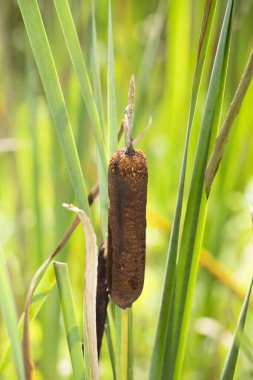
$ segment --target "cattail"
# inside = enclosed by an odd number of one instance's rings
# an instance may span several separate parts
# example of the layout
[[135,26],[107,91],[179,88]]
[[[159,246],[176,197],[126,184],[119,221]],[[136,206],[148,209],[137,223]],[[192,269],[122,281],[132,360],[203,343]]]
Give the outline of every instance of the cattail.
[[122,308],[129,308],[141,293],[144,281],[146,237],[146,212],[147,190],[147,182],[148,176],[146,159],[142,151],[134,150],[131,145],[130,148],[121,149],[116,151],[112,157],[109,165],[108,180],[108,188],[110,203],[109,209],[108,232],[108,246],[107,277],[109,292],[114,302]]
[[142,152],[134,149],[132,143],[132,131],[134,112],[134,100],[135,84],[134,75],[131,78],[128,96],[128,105],[124,113],[125,117],[123,123],[124,126],[127,131],[127,147],[116,151],[113,155],[109,164],[108,177],[108,190],[110,203],[109,207],[108,226],[107,278],[109,292],[114,302],[121,308],[129,308],[141,293],[144,281],[146,238],[146,217],[147,185],[148,175],[146,158]]

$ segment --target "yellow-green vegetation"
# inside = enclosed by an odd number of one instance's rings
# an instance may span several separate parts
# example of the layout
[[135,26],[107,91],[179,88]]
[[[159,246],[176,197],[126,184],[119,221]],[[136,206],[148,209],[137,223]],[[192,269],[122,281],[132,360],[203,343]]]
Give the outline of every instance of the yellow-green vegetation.
[[[156,380],[251,379],[253,375],[252,304],[250,299],[253,271],[252,225],[253,183],[253,90],[251,82],[253,71],[253,5],[251,0],[177,0],[138,1],[24,0],[0,1],[0,55],[3,69],[0,76],[0,379],[97,379],[97,350],[94,332],[95,320],[94,297],[88,303],[88,285],[93,295],[96,283],[84,266],[95,268],[94,253],[106,239],[108,210],[107,167],[113,152],[126,145],[126,136],[119,133],[128,101],[129,78],[134,74],[136,87],[133,129],[134,147],[144,152],[148,163],[148,181],[145,282],[142,293],[131,309],[122,311],[110,300],[99,360],[99,379],[145,379]],[[72,229],[66,233],[75,216],[63,207],[63,203],[76,205],[87,214],[88,233],[76,219]],[[65,238],[57,249],[57,263],[50,263],[56,254],[55,248],[65,233]]]

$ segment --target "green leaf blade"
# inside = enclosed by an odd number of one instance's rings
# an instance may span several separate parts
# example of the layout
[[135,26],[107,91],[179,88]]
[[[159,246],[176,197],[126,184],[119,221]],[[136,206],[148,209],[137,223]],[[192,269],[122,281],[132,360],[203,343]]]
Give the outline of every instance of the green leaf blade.
[[166,338],[168,331],[170,309],[171,309],[174,284],[176,262],[182,209],[187,159],[188,153],[188,148],[192,125],[197,99],[204,64],[205,60],[205,56],[209,40],[215,12],[217,0],[207,0],[206,3],[202,26],[202,30],[199,43],[199,50],[192,89],[191,101],[188,122],[186,139],[178,194],[175,215],[173,223],[170,241],[168,249],[162,300],[155,341],[151,364],[150,375],[150,380],[154,378],[158,379],[162,378],[162,372],[164,355],[166,348]]
[[74,23],[69,5],[67,0],[54,0],[54,2],[65,40],[68,48],[72,63],[77,75],[79,82],[82,94],[86,107],[96,141],[100,156],[104,166],[104,170],[106,171],[106,166],[107,160],[102,128],[100,121],[91,86],[79,41]]
[[[54,288],[55,282],[55,277],[54,270],[52,264],[50,264],[40,281],[34,292],[30,309],[30,323],[34,321],[40,311],[50,292]],[[6,367],[10,360],[11,356],[11,349],[10,342],[7,343],[3,351],[4,353],[1,359],[0,364],[0,373],[2,373]],[[18,334],[20,339],[22,339],[23,328],[24,322],[24,312],[20,318],[18,324]]]
[[76,316],[68,272],[67,264],[62,263],[58,262],[54,262],[55,275],[58,288],[61,306],[64,322],[68,344],[70,354],[74,377],[76,379],[85,379],[85,372],[83,356],[80,336],[78,326],[76,320]]
[[[206,165],[211,139],[214,114],[217,102],[222,75],[222,71],[226,52],[227,40],[230,38],[229,31],[234,3],[233,0],[228,0],[222,28],[214,62],[207,97],[196,153],[191,183],[184,224],[180,249],[180,253],[177,267],[174,310],[174,314],[175,326],[173,332],[173,353],[171,363],[176,363],[169,368],[174,374],[174,379],[180,379],[182,368],[189,322],[190,312],[198,265],[198,255],[204,227],[207,202],[205,194],[203,196],[204,178]],[[168,366],[165,359],[165,367],[167,372]]]
[[24,366],[23,362],[21,346],[17,330],[17,320],[14,300],[9,280],[7,273],[7,269],[3,255],[2,250],[0,250],[0,308],[6,325],[12,348],[16,370],[20,380],[25,380]]
[[92,52],[93,60],[92,58],[93,64],[92,68],[93,70],[93,79],[94,93],[94,97],[99,116],[102,128],[103,129],[105,123],[104,116],[103,98],[102,95],[101,83],[100,78],[99,55],[97,39],[96,25],[94,0],[92,0]]
[[108,146],[109,156],[110,158],[117,148],[117,127],[116,106],[116,93],[115,89],[114,66],[113,40],[112,18],[111,5],[111,1],[109,0],[108,17],[108,75],[107,79],[108,93]]
[[232,344],[228,353],[224,367],[221,375],[220,380],[229,380],[233,379],[239,352],[241,335],[243,332],[245,322],[249,303],[252,288],[253,282],[253,277],[250,284],[250,285],[248,289],[238,321],[238,322],[233,338]]
[[[95,11],[94,1],[92,1],[92,41],[93,63],[93,78],[94,94],[95,100],[99,115],[102,126],[104,126],[104,113],[102,96],[100,76],[98,55],[97,36],[96,32]],[[101,227],[103,238],[105,239],[107,232],[108,206],[107,178],[107,172],[104,171],[104,166],[98,153],[98,159],[97,163],[98,171],[100,195],[101,219]]]
[[50,47],[48,41],[38,5],[36,0],[18,0],[18,2],[22,15],[33,52],[47,98],[48,104],[64,154],[66,161],[70,178],[77,198],[78,204],[89,214],[89,207],[87,199],[87,194],[81,168],[67,111],[60,84]]

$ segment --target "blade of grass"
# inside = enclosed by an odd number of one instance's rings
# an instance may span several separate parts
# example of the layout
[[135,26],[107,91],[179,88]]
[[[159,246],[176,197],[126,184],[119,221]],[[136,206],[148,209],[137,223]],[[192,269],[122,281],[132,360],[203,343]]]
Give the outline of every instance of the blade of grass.
[[[30,322],[33,322],[37,316],[41,308],[46,300],[49,293],[55,285],[55,280],[54,271],[52,265],[50,265],[45,273],[41,279],[34,293],[31,304],[30,311]],[[11,353],[10,343],[8,342],[5,347],[3,356],[0,363],[0,373],[2,373],[5,368],[10,361]],[[24,312],[19,320],[18,327],[18,333],[21,340],[23,334],[24,318]],[[15,329],[17,329],[16,326],[15,324]]]
[[[208,152],[212,148],[213,142],[218,130],[220,119],[225,87],[230,47],[231,37],[231,21],[228,28],[228,29],[224,52],[221,73],[219,88],[217,97],[212,125],[212,129]],[[195,252],[198,252],[195,259],[193,258],[192,268],[189,281],[188,291],[188,299],[186,302],[186,309],[190,308],[189,309],[189,314],[190,312],[191,304],[193,296],[198,267],[199,257],[202,241],[206,217],[207,205],[206,198],[202,193],[202,197],[199,215],[199,223],[197,229],[195,241]],[[174,308],[172,308],[170,316],[171,320],[170,331],[167,336],[167,349],[165,355],[167,358],[172,356],[171,352],[168,349],[172,350],[173,344],[169,343],[173,340],[172,334],[173,328]],[[165,364],[163,368],[164,371],[170,370],[172,374],[174,367],[174,362],[169,365],[165,360]],[[174,338],[174,343],[177,338],[176,332]],[[175,345],[177,345],[176,341]]]
[[149,380],[156,378],[161,379],[162,373],[162,369],[164,358],[166,339],[169,322],[169,315],[171,307],[174,284],[174,279],[178,246],[179,233],[183,199],[186,168],[189,141],[191,130],[197,99],[206,53],[211,31],[217,0],[206,0],[199,45],[198,55],[192,89],[190,111],[188,121],[186,141],[185,143],[184,152],[177,203],[168,251],[162,299],[160,309],[154,347],[152,357]]
[[21,346],[17,330],[17,319],[14,300],[8,276],[7,271],[5,260],[3,254],[1,247],[0,249],[0,308],[6,325],[12,348],[16,370],[20,380],[25,380],[24,366],[23,362]]
[[[92,67],[93,71],[93,75],[94,95],[96,104],[99,114],[100,120],[103,127],[104,125],[104,116],[102,96],[100,77],[98,55],[97,38],[96,34],[95,11],[94,0],[92,2],[92,43],[93,61],[93,65]],[[103,165],[98,154],[97,164],[99,177],[100,199],[101,225],[103,239],[105,239],[107,232],[108,207],[107,179],[105,171],[104,173]]]
[[111,333],[109,323],[106,327],[105,325],[105,332],[107,341],[108,349],[109,353],[110,361],[112,368],[113,379],[115,380],[117,379],[116,375],[116,371],[115,358],[113,344],[111,337]]
[[77,199],[79,205],[89,214],[89,210],[84,181],[78,156],[68,115],[59,80],[52,55],[39,9],[36,0],[18,0],[19,5],[33,52],[35,58],[42,82],[46,95],[49,107],[64,154],[66,160],[68,171]]
[[[216,103],[214,116],[212,126],[212,130],[210,142],[209,147],[209,154],[212,149],[214,144],[214,142],[216,137],[219,129],[221,116],[221,112],[222,108],[225,89],[226,80],[227,76],[228,63],[230,50],[231,39],[232,23],[230,23],[229,26],[228,30],[226,43],[225,48],[222,69],[219,90]],[[232,15],[231,18],[233,17]]]
[[58,262],[54,262],[55,273],[59,294],[61,306],[64,322],[66,334],[71,360],[73,370],[73,374],[75,379],[85,379],[85,373],[83,357],[81,341],[77,323],[75,310],[72,293],[68,272],[67,264]]
[[36,251],[36,255],[35,268],[37,268],[43,260],[43,245],[44,243],[42,233],[43,221],[41,209],[41,202],[40,202],[38,189],[39,189],[41,184],[40,181],[39,169],[40,165],[39,160],[39,140],[38,131],[37,116],[36,91],[36,79],[33,59],[31,54],[27,55],[26,71],[27,85],[27,95],[29,111],[29,123],[30,133],[32,140],[32,155],[33,159],[32,163],[33,167],[33,201],[36,218],[35,228],[36,244],[37,244]]
[[35,319],[42,307],[52,289],[54,288],[55,284],[55,279],[54,272],[52,264],[51,263],[42,277],[34,292],[34,293],[31,304],[30,313],[30,317],[31,323]]
[[108,7],[108,69],[107,78],[108,100],[107,98],[108,104],[108,149],[109,156],[110,158],[117,148],[117,128],[116,105],[116,94],[115,89],[114,68],[114,64],[113,41],[112,17],[111,6],[111,1],[109,0]]
[[23,353],[25,366],[26,378],[28,379],[33,378],[34,366],[32,356],[30,338],[29,322],[30,320],[30,307],[32,300],[33,294],[37,284],[39,278],[42,272],[48,267],[52,260],[58,253],[64,245],[68,239],[78,223],[75,219],[70,228],[64,236],[63,239],[53,252],[42,264],[37,270],[34,275],[30,284],[27,295],[25,305],[24,322],[23,339],[22,343],[23,347]]
[[[19,331],[21,336],[21,331],[24,328],[27,332],[29,327],[29,322],[36,316],[44,302],[47,297],[48,293],[54,285],[55,279],[52,268],[51,262],[55,256],[59,253],[66,243],[79,223],[79,217],[77,216],[69,227],[64,234],[62,238],[58,244],[55,249],[43,264],[39,268],[36,272],[31,282],[28,293],[26,303],[26,312],[21,318],[19,322]],[[0,363],[0,374],[2,371],[8,363],[10,357],[9,352],[9,343],[6,348],[5,353]],[[97,185],[95,185],[90,193],[89,192],[88,200],[89,206],[93,203],[98,194],[99,190]],[[34,299],[37,299],[37,295],[38,293],[42,295],[41,303],[35,303],[36,311],[33,311]],[[40,275],[46,267],[47,269],[45,273],[37,286],[37,281]],[[30,347],[29,338],[29,333],[23,341],[27,340],[27,342],[24,342],[25,346]],[[27,352],[27,356],[31,358],[31,354]],[[33,318],[33,313],[35,315]]]
[[64,36],[69,52],[72,62],[73,66],[75,70],[79,81],[82,94],[93,130],[94,135],[96,140],[97,146],[105,172],[106,172],[107,159],[102,129],[97,109],[93,95],[91,86],[79,41],[69,5],[67,0],[54,0],[54,2],[58,16]]
[[97,42],[96,24],[95,13],[95,9],[94,0],[92,0],[92,43],[93,65],[92,67],[93,71],[93,76],[94,96],[95,100],[100,120],[103,129],[105,123],[104,120],[104,114],[103,99],[102,94],[100,77],[99,60],[99,56]]
[[253,282],[253,277],[247,292],[241,312],[239,317],[238,322],[233,338],[232,344],[228,353],[224,367],[221,375],[220,380],[230,380],[234,378],[234,376],[240,345],[240,341],[241,341],[246,317],[252,288]]
[[[176,271],[176,276],[175,299],[173,312],[175,325],[173,327],[173,354],[170,361],[170,368],[168,368],[167,360],[165,360],[164,373],[172,375],[178,380],[181,376],[181,372],[183,363],[189,320],[191,306],[197,271],[198,263],[198,257],[204,225],[206,210],[206,198],[203,192],[204,177],[208,153],[210,145],[214,115],[217,103],[225,58],[234,1],[228,0],[222,28],[217,49],[210,81],[197,149],[195,159],[186,212],[180,248],[180,253]],[[166,347],[170,347],[170,341]]]
[[[64,36],[74,68],[78,77],[82,93],[93,129],[93,132],[96,139],[98,152],[99,152],[98,166],[100,193],[101,212],[102,220],[102,232],[105,237],[107,230],[107,212],[108,204],[107,187],[107,160],[102,130],[103,120],[103,111],[101,89],[99,78],[99,70],[96,37],[94,6],[92,6],[93,32],[93,50],[94,72],[94,76],[96,79],[94,83],[96,98],[94,99],[81,48],[69,6],[67,0],[54,0],[55,5]],[[115,138],[117,143],[117,134]]]
[[118,379],[117,378],[116,373],[116,361],[115,357],[116,339],[116,335],[115,326],[112,313],[112,307],[111,303],[107,309],[107,317],[108,323],[105,328],[105,332],[106,334],[108,347],[109,351],[110,359],[112,367],[113,375],[114,380]]

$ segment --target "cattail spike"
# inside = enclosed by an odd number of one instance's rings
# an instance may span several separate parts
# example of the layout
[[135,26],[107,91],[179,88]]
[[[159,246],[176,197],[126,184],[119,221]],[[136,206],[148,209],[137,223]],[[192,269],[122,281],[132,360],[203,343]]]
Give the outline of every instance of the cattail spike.
[[129,308],[141,293],[144,281],[146,240],[146,215],[147,185],[148,175],[146,158],[141,151],[135,150],[133,154],[129,154],[125,148],[116,151],[112,157],[109,165],[108,176],[108,188],[110,203],[109,208],[108,231],[107,279],[109,292],[114,302],[120,307],[124,309]]

